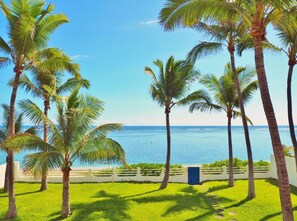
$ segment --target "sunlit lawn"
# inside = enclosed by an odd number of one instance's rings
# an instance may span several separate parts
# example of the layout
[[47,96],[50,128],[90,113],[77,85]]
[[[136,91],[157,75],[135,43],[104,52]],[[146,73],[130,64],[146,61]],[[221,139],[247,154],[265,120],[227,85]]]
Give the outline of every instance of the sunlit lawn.
[[[104,220],[121,221],[125,220],[138,221],[142,221],[147,220],[151,221],[168,220],[172,221],[185,220],[245,220],[249,221],[260,220],[281,220],[278,189],[274,180],[256,180],[257,198],[249,201],[245,199],[247,187],[247,181],[235,181],[235,188],[228,188],[226,181],[216,182],[207,182],[200,186],[191,186],[184,184],[170,184],[166,190],[158,191],[159,184],[108,183],[104,184],[71,184],[71,204],[73,213],[71,217],[65,220]],[[39,192],[39,184],[16,183],[16,196],[19,218],[16,220],[58,220],[61,204],[61,196],[62,184],[49,184],[49,190],[45,192]],[[4,218],[7,208],[7,194],[0,193],[0,216]],[[294,187],[292,195],[293,205],[296,208],[295,217],[297,217],[297,201],[296,190]]]

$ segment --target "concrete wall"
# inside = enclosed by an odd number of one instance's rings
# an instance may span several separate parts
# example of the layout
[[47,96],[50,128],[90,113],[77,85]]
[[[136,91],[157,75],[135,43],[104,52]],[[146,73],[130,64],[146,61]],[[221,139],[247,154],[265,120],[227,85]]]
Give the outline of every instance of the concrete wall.
[[[285,157],[287,170],[288,172],[289,180],[290,184],[297,187],[297,175],[296,171],[295,158],[289,157]],[[276,164],[274,156],[275,155],[271,155],[270,157],[271,167],[271,178],[273,178],[277,179],[277,175]]]
[[4,183],[5,175],[6,164],[2,164],[4,165],[0,165],[0,188],[3,188],[4,187]]

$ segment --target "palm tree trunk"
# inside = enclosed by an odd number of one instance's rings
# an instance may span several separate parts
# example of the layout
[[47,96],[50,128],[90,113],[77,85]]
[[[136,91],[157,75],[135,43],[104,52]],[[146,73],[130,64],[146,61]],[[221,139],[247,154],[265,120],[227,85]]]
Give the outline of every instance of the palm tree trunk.
[[228,113],[228,139],[229,155],[229,183],[229,187],[234,187],[234,178],[233,161],[233,152],[232,141],[231,124],[232,114]]
[[167,107],[165,112],[166,114],[166,122],[167,140],[167,149],[166,166],[164,178],[161,184],[159,189],[165,189],[167,187],[169,178],[170,167],[170,163],[171,147],[170,127],[170,120],[169,118],[170,110],[167,109]]
[[[46,167],[44,167],[42,171],[42,175],[41,186],[40,191],[43,191],[48,189],[47,179],[47,175],[48,171]],[[48,111],[50,106],[50,102],[49,99],[45,98],[44,103],[44,112],[45,116],[48,116]],[[48,125],[45,121],[44,123],[44,142],[47,143],[48,141]],[[45,151],[47,151],[46,149]]]
[[63,186],[62,199],[62,203],[61,218],[67,218],[71,214],[70,209],[70,199],[69,201],[70,195],[69,187],[70,185],[70,178],[69,180],[70,174],[70,168],[64,168],[62,169],[63,175]]
[[[279,183],[279,189],[283,220],[288,221],[293,221],[294,219],[292,209],[292,204],[290,194],[290,188],[283,149],[279,134],[278,127],[271,99],[267,82],[264,64],[264,58],[262,44],[263,37],[261,33],[259,35],[258,30],[261,31],[261,27],[258,27],[260,22],[255,22],[255,27],[252,33],[254,42],[255,61],[260,91],[265,114],[267,120],[271,138],[274,153],[276,162],[278,179]],[[262,32],[265,33],[265,31]]]
[[[8,192],[8,182],[9,184],[8,177],[8,165],[7,167],[8,160],[8,156],[6,158],[6,165],[5,174],[4,187],[3,192],[6,193]],[[8,155],[8,151],[7,154]]]
[[233,49],[229,49],[230,54],[231,66],[234,77],[234,81],[236,86],[241,114],[242,114],[242,121],[244,130],[246,145],[248,160],[248,198],[251,199],[256,197],[255,190],[254,179],[254,175],[253,158],[250,140],[249,133],[249,131],[246,117],[244,105],[243,104],[241,90],[238,78],[238,75],[235,64],[234,51],[234,46]]
[[[13,150],[9,149],[8,150],[8,159],[7,163],[8,171],[8,190],[9,200],[8,211],[6,215],[7,218],[15,218],[17,215],[14,187],[14,154]],[[23,70],[22,67],[14,67],[15,77],[12,91],[10,103],[9,118],[9,134],[12,138],[15,134],[15,121],[14,123],[15,104],[17,93],[18,85],[20,77],[21,74]]]
[[289,63],[288,77],[287,80],[287,102],[288,114],[288,118],[290,133],[291,138],[294,149],[295,157],[295,161],[296,171],[297,169],[297,144],[295,132],[294,125],[292,110],[292,97],[291,88],[292,78],[294,66],[296,64],[292,63],[293,64]]

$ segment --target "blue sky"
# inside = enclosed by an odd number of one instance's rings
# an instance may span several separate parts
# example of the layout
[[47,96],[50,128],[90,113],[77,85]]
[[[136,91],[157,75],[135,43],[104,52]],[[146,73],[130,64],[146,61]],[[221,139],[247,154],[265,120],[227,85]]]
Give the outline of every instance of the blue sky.
[[[158,14],[165,1],[155,0],[131,0],[127,1],[117,0],[80,0],[68,1],[54,0],[47,3],[55,3],[55,12],[67,14],[71,22],[60,27],[51,37],[48,47],[56,47],[60,48],[80,64],[83,77],[91,81],[91,88],[84,92],[98,97],[105,102],[105,111],[100,119],[98,119],[98,123],[117,122],[127,125],[165,125],[164,110],[153,101],[149,93],[150,77],[144,73],[144,67],[149,66],[157,71],[152,63],[157,57],[165,62],[171,54],[177,59],[183,59],[198,40],[206,40],[193,30],[180,28],[173,32],[164,32],[157,22]],[[273,53],[267,53],[265,59],[268,79],[272,98],[279,125],[287,125],[286,112],[286,83],[287,63],[285,55]],[[190,114],[186,108],[177,108],[172,111],[171,117],[172,125],[226,125],[227,120],[224,113],[213,114],[205,113],[198,113]],[[219,75],[223,72],[224,65],[229,61],[228,54],[223,52],[215,56],[208,57],[196,62],[196,68],[202,73],[213,73]],[[253,121],[255,125],[266,125],[266,121],[258,91],[247,107],[247,114]],[[2,77],[0,99],[1,103],[9,103],[11,89],[6,85],[8,80],[13,76],[12,67],[0,70]],[[239,65],[254,67],[253,52],[246,52],[242,57],[237,59]],[[275,33],[269,28],[268,35],[272,42],[278,43]],[[32,97],[19,89],[18,100]],[[0,35],[6,38],[5,28],[1,28]],[[0,25],[5,26],[5,21],[1,14],[0,19]],[[240,125],[241,121],[237,119],[233,124]],[[198,89],[199,85],[194,83],[193,90]],[[296,80],[293,81],[293,89],[296,84]],[[35,99],[38,104],[43,103]],[[294,96],[293,101],[297,100]],[[51,116],[55,115],[52,111]]]

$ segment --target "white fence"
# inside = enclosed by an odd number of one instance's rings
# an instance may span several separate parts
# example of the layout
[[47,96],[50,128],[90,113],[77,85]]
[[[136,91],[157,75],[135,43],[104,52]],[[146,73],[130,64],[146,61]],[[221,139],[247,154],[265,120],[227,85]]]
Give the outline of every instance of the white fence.
[[[107,169],[79,169],[73,168],[70,173],[70,182],[76,183],[89,182],[162,182],[164,175],[164,169],[147,169],[141,170],[140,168],[128,170],[129,169],[119,169],[115,168]],[[187,183],[188,177],[187,168],[179,168],[175,169],[171,169],[170,173],[169,182],[183,183]],[[28,174],[24,174],[22,170],[19,169],[19,162],[15,162],[15,181],[20,182],[40,182],[40,178],[35,178]],[[48,176],[48,182],[53,182],[58,183],[62,182],[62,172],[59,170],[50,170]]]
[[[211,180],[227,180],[229,177],[229,170],[224,166],[225,167],[211,168],[201,168],[201,172],[200,179],[201,182]],[[271,177],[270,172],[270,167],[266,166],[255,166],[254,169],[254,177],[257,179],[262,179],[269,178]],[[242,167],[240,168],[234,168],[234,179],[248,179],[248,167]]]
[[3,188],[4,187],[4,183],[5,175],[6,164],[2,164],[4,165],[0,165],[0,188]]
[[[289,157],[285,157],[286,159],[286,165],[289,178],[289,180],[290,184],[297,187],[297,175],[295,162],[295,158]],[[277,173],[275,160],[274,155],[271,155],[270,159],[271,165],[271,178],[273,178],[277,179]]]
[[[93,182],[162,182],[164,175],[164,169],[141,169],[139,168],[130,170],[113,168],[109,169],[82,169],[74,168],[70,174],[70,181],[74,183]],[[211,180],[227,180],[229,176],[228,168],[224,167],[218,168],[201,168],[200,175],[200,182]],[[258,179],[273,178],[277,179],[277,175],[274,156],[272,154],[270,158],[271,166],[269,167],[254,167],[254,176]],[[182,167],[184,168],[171,169],[169,180],[171,182],[184,183],[188,182],[188,167]],[[19,162],[15,162],[15,181],[20,182],[40,182],[40,178],[35,178],[29,174],[25,174],[19,167]],[[297,186],[297,176],[294,158],[286,157],[286,161],[290,184],[296,186]],[[48,176],[48,182],[62,183],[62,172],[59,170],[50,170]],[[234,168],[234,179],[248,179],[248,170],[247,166],[242,168]],[[2,188],[4,184],[5,164],[0,166],[0,188]]]

